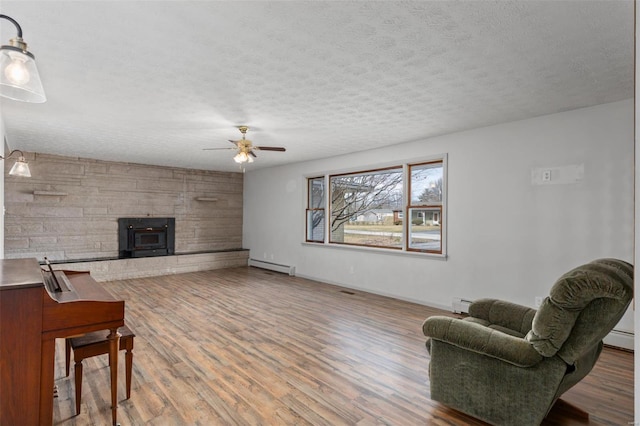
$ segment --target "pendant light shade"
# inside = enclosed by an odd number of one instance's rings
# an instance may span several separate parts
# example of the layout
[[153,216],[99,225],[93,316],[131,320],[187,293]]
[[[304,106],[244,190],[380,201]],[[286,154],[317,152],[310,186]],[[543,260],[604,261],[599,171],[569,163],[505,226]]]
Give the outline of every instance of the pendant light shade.
[[15,38],[10,39],[9,44],[0,46],[0,96],[19,101],[35,103],[42,103],[46,101],[46,97],[35,62],[35,58],[33,54],[27,50],[27,45],[22,38],[22,32],[21,28],[17,22],[8,16],[0,14],[0,18],[8,20],[15,25],[18,33]]
[[15,153],[19,154],[18,160],[16,162],[9,171],[9,175],[23,177],[31,177],[30,169],[22,151],[18,150],[12,150],[8,155],[4,157],[0,156],[0,160],[1,159],[5,160],[10,158]]
[[15,176],[26,177],[31,177],[29,166],[24,157],[21,156],[16,162],[13,166],[9,172],[9,175]]

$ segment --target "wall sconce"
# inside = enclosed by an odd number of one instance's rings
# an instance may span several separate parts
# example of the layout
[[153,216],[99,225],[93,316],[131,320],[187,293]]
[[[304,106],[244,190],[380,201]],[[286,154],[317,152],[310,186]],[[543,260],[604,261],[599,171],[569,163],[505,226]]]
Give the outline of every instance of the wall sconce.
[[8,159],[15,153],[19,153],[18,159],[9,172],[9,175],[23,177],[31,177],[30,169],[22,151],[18,150],[13,150],[5,157],[0,156],[2,160]]
[[0,14],[0,18],[5,19],[14,24],[17,30],[17,36],[9,40],[9,45],[4,45],[0,46],[0,96],[19,101],[35,103],[42,103],[46,101],[46,98],[36,66],[34,55],[27,50],[27,45],[22,38],[22,30],[19,24],[13,19],[6,15]]

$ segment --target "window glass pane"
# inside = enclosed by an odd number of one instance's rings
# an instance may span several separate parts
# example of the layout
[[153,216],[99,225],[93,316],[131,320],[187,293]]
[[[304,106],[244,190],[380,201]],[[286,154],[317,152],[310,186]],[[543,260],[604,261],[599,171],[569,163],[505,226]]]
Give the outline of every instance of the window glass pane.
[[331,199],[331,224],[330,234],[332,243],[350,244],[381,247],[402,248],[402,227],[399,215],[402,209],[403,179],[402,167],[396,168],[330,177]]
[[313,210],[307,210],[307,241],[320,242],[324,242],[325,218],[324,209],[317,209]]
[[437,252],[442,252],[441,238],[442,220],[442,210],[439,206],[432,208],[409,208],[409,214],[410,220],[408,230],[409,249],[422,251]]
[[309,184],[308,192],[309,196],[308,201],[308,208],[324,208],[324,177],[317,178],[308,179],[308,186]]
[[319,242],[324,242],[325,217],[325,213],[324,209],[325,205],[324,188],[324,177],[308,178],[308,193],[306,225],[306,241]]
[[443,165],[442,162],[431,163],[419,165],[410,165],[411,182],[410,186],[411,190],[411,205],[422,205],[441,204],[443,191]]

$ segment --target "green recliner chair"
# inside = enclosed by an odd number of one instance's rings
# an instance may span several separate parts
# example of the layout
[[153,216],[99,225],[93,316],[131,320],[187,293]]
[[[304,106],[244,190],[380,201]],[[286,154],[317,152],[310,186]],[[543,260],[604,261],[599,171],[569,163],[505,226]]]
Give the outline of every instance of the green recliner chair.
[[602,339],[613,329],[625,312],[633,297],[633,266],[623,261],[614,259],[599,259],[571,270],[558,279],[538,310],[494,299],[480,299],[469,306],[469,316],[463,319],[439,316],[430,317],[423,322],[423,332],[428,337],[427,346],[431,357],[429,368],[431,398],[455,409],[495,425],[539,425],[560,396],[587,375],[593,367],[603,347]]

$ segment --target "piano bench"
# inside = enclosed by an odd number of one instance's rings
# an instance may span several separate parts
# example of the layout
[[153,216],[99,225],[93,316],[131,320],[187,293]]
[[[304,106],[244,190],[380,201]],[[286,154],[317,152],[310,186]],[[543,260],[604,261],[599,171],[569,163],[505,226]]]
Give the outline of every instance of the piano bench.
[[[106,330],[93,332],[77,337],[69,338],[65,339],[66,376],[69,377],[71,350],[74,354],[75,368],[75,391],[76,415],[80,414],[82,382],[82,376],[83,372],[82,361],[86,358],[109,353],[110,344],[107,338],[110,331]],[[134,340],[135,334],[125,325],[117,329],[120,335],[119,346],[119,350],[126,350],[125,358],[126,374],[126,399],[130,398]]]

